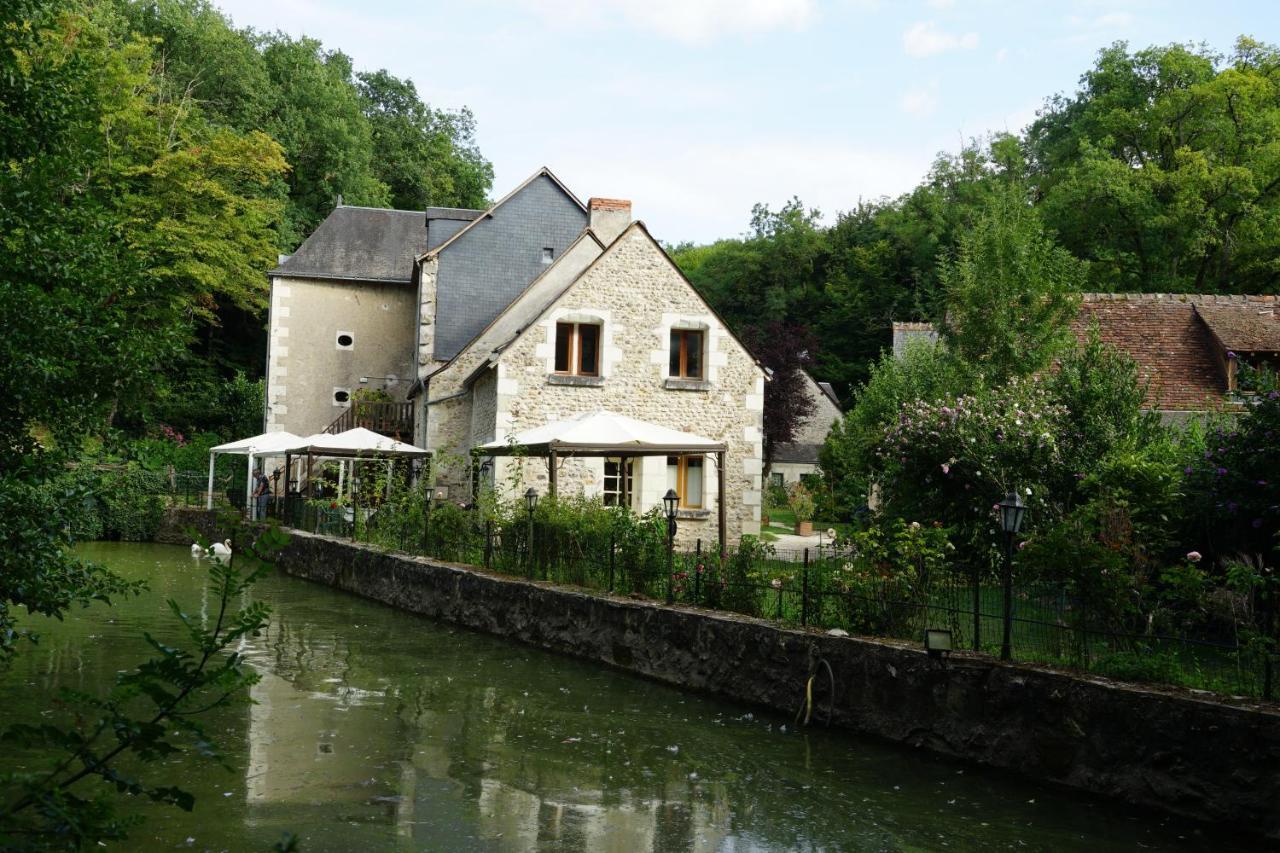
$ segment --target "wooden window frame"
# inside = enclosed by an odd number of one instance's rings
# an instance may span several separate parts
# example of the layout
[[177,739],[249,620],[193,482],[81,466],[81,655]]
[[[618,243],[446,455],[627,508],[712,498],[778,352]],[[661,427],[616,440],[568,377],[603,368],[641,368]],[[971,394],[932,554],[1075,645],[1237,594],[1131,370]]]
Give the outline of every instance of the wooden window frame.
[[[557,375],[567,375],[591,377],[600,377],[603,343],[602,324],[587,322],[580,323],[560,321],[556,323],[555,338],[553,345],[553,373]],[[593,327],[596,331],[595,370],[589,372],[583,369],[581,339],[580,331],[581,327]],[[559,349],[559,340],[562,332],[568,333],[568,370],[554,370],[555,351]]]
[[[604,488],[602,492],[602,502],[607,506],[631,506],[634,484],[634,457],[607,457],[604,459],[605,469]],[[615,476],[618,487],[617,491],[609,491],[608,486],[610,478],[607,467],[612,463],[618,464],[618,472]],[[608,503],[609,496],[616,496],[616,503],[612,504]]]
[[[706,498],[706,484],[705,475],[706,469],[705,458],[701,455],[680,455],[667,457],[667,468],[671,467],[671,460],[676,459],[677,475],[676,491],[679,497],[679,509],[700,510],[705,508]],[[689,475],[689,467],[696,467],[702,478],[702,501],[695,505],[687,502]],[[700,463],[696,466],[690,465],[690,460],[696,460]]]
[[[705,329],[677,329],[671,329],[671,354],[675,355],[678,340],[678,371],[671,374],[671,378],[697,380],[704,380],[706,371],[705,334]],[[699,368],[699,374],[691,375],[688,370],[689,339],[696,334],[698,341],[697,349],[699,354],[698,364]]]

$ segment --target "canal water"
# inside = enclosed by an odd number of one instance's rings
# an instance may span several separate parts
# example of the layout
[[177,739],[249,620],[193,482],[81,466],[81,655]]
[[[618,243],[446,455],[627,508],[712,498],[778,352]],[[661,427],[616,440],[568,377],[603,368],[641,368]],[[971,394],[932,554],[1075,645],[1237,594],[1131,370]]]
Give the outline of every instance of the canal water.
[[[845,733],[816,729],[796,731],[786,717],[673,689],[629,675],[449,626],[276,574],[254,588],[275,609],[269,628],[244,650],[263,678],[251,693],[256,704],[225,709],[206,722],[226,752],[230,770],[196,759],[146,767],[146,773],[184,786],[197,796],[193,813],[140,803],[129,806],[146,820],[118,850],[267,850],[287,829],[300,837],[303,851],[504,850],[676,851],[1167,850],[1237,849],[1197,827]],[[59,687],[105,692],[115,676],[145,658],[144,629],[163,641],[181,639],[164,599],[175,597],[189,614],[206,612],[205,568],[180,547],[99,542],[82,547],[83,555],[151,586],[141,597],[75,612],[63,623],[40,620],[41,640],[0,677],[0,723],[38,719]]]

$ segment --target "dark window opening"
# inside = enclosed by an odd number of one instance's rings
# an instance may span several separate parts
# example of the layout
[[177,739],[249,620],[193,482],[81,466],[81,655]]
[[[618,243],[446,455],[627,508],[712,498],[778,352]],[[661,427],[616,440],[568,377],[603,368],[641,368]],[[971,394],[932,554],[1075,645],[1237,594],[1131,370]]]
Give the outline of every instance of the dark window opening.
[[555,346],[555,372],[561,374],[587,376],[598,376],[599,370],[600,326],[587,323],[557,323]]
[[703,332],[699,330],[683,330],[673,329],[671,333],[670,346],[669,375],[674,378],[703,379]]
[[349,401],[350,395],[348,391],[342,390],[334,391],[334,400],[339,403],[345,403]]
[[337,344],[341,347],[351,347],[354,342],[353,336],[346,333],[340,333],[337,338]]

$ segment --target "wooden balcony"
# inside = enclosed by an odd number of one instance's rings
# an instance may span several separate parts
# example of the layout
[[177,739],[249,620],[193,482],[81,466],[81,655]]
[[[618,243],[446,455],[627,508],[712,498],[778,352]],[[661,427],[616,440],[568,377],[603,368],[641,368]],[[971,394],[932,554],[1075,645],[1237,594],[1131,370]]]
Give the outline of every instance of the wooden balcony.
[[335,434],[357,427],[362,427],[403,442],[412,443],[414,430],[413,402],[382,402],[356,401],[324,430],[325,433]]

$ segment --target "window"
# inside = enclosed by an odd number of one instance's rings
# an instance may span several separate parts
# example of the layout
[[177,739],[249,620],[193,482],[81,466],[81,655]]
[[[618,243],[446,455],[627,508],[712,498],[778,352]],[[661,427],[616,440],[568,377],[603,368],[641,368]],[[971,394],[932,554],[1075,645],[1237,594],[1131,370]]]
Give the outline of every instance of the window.
[[606,458],[604,465],[604,479],[603,502],[605,506],[630,506],[633,480],[633,458]]
[[587,323],[557,323],[555,346],[555,373],[584,376],[599,376],[599,350],[600,326]]
[[554,249],[549,247],[543,247],[541,255],[541,263],[544,265],[550,265],[554,259]]
[[670,340],[670,355],[669,374],[671,378],[703,379],[703,332],[699,330],[688,330],[672,329]]
[[337,331],[335,344],[338,349],[349,350],[353,348],[354,342],[354,336],[352,332],[346,331]]
[[336,406],[346,406],[350,401],[350,390],[346,388],[333,388],[333,404]]
[[667,456],[667,480],[669,489],[674,489],[680,498],[680,507],[686,509],[703,509],[703,464],[704,460],[702,456]]
[[771,478],[771,486],[778,488],[784,487],[785,483],[783,474],[779,472],[771,472],[770,478]]

